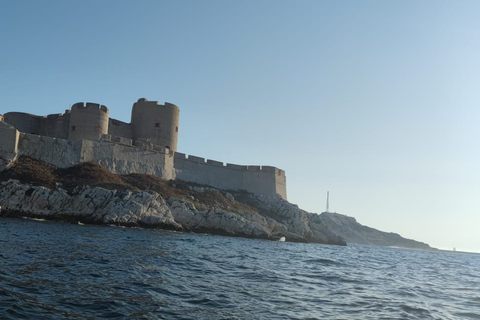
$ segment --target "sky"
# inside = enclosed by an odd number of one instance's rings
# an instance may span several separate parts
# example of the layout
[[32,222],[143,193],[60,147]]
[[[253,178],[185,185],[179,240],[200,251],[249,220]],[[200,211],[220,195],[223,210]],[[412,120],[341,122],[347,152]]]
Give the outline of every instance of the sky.
[[175,103],[180,109],[178,152],[235,164],[276,166],[286,171],[288,200],[306,211],[320,213],[326,209],[326,192],[330,191],[330,210],[355,217],[359,223],[426,243],[437,248],[480,252],[480,32],[480,2],[463,0],[384,1],[260,0],[229,1],[225,0],[55,1],[1,0],[0,9],[0,114],[15,111],[44,115],[63,112],[77,102],[93,102],[107,105],[113,118],[129,123],[133,103],[142,97],[155,101]]

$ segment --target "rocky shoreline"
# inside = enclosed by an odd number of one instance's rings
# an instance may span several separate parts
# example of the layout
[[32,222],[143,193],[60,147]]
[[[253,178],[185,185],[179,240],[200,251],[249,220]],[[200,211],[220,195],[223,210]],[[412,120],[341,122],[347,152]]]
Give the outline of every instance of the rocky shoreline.
[[397,234],[384,232],[361,225],[354,218],[335,213],[314,214],[305,211],[278,196],[257,195],[243,191],[226,191],[183,181],[167,181],[151,175],[139,174],[119,175],[112,173],[96,163],[84,163],[68,168],[61,169],[27,157],[19,157],[12,166],[0,173],[0,217],[23,217],[91,224],[111,224],[120,226],[167,229],[188,232],[208,233],[218,235],[276,240],[285,238],[285,241],[342,245],[350,243],[423,249],[432,249],[428,244],[404,238]]
[[[153,179],[143,191],[137,187],[139,176],[124,177],[109,173],[98,165],[89,163],[69,168],[67,172],[58,173],[56,169],[29,158],[19,159],[17,164],[0,175],[0,195],[1,217],[27,217],[96,224],[113,224],[123,226],[137,226],[149,228],[156,228],[263,239],[278,240],[283,237],[288,241],[345,245],[345,241],[326,227],[317,214],[308,213],[291,204],[280,197],[256,195],[244,192],[234,194],[204,186],[190,185],[180,182],[167,182],[149,177],[141,177],[143,185],[147,179]],[[73,182],[90,182],[97,185],[81,184],[74,185],[66,183],[66,179]],[[86,170],[92,177],[84,177]],[[237,201],[234,197],[241,197],[244,201]],[[42,171],[44,178],[35,174]],[[56,172],[64,178],[56,177]],[[99,182],[93,177],[101,177]],[[53,184],[54,179],[60,181]],[[51,179],[46,178],[51,174]]]
[[281,199],[268,199],[268,204],[277,206],[282,211],[285,218],[283,223],[255,212],[232,212],[217,208],[198,210],[192,202],[171,197],[166,200],[159,194],[155,192],[122,190],[110,190],[100,187],[81,186],[72,194],[61,188],[52,190],[41,186],[35,186],[11,179],[0,183],[0,201],[2,208],[1,215],[9,217],[28,217],[75,222],[99,224],[113,224],[121,226],[135,226],[207,233],[223,235],[275,240],[285,237],[287,241],[324,243],[344,245],[342,239],[332,233],[323,234],[321,229],[325,227],[319,219],[315,219],[317,215],[307,213]]

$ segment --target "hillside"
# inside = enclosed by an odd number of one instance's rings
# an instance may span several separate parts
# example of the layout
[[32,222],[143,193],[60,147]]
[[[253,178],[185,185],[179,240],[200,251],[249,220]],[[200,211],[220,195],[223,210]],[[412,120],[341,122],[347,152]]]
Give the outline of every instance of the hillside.
[[342,214],[326,212],[323,212],[320,216],[322,220],[331,230],[345,239],[347,243],[361,244],[383,246],[392,246],[419,249],[432,249],[428,244],[409,239],[404,238],[399,235],[400,234],[383,232],[373,228],[362,225],[355,220],[357,219]]

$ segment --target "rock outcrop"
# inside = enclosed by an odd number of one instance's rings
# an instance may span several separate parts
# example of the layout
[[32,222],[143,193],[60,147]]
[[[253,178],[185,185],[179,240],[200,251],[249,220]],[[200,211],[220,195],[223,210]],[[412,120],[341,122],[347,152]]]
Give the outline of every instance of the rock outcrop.
[[406,248],[423,249],[427,250],[432,249],[428,244],[409,239],[404,238],[399,235],[400,234],[383,232],[373,228],[362,225],[355,220],[357,219],[341,214],[328,212],[324,212],[319,216],[324,223],[334,232],[346,240],[347,243],[364,244],[369,245],[402,247]]
[[284,200],[279,197],[262,195],[249,194],[247,198],[241,199],[259,209],[261,214],[285,225],[288,226],[288,232],[285,236],[293,241],[301,241],[327,243],[332,240],[337,243],[345,243],[343,239],[330,229],[320,218],[318,214],[307,212],[301,209],[296,205]]
[[[259,203],[266,210],[274,210],[278,212],[277,220],[260,212],[252,211],[231,210],[198,204],[203,208],[197,209],[194,203],[199,201],[198,197],[205,193],[214,193],[217,197],[223,193],[213,188],[197,187],[190,187],[187,200],[174,197],[165,198],[155,191],[112,190],[97,186],[80,186],[68,191],[59,186],[52,188],[25,183],[12,179],[0,183],[0,205],[2,209],[2,215],[13,216],[21,216],[86,223],[113,224],[117,225],[150,227],[209,233],[224,235],[277,240],[284,236],[289,241],[324,243],[346,245],[342,239],[327,230],[317,215],[309,214],[279,197],[265,197],[248,194],[244,195]],[[235,202],[233,194],[224,193],[229,202]]]
[[0,201],[3,214],[19,215],[50,219],[55,219],[93,223],[127,225],[142,225],[159,227],[171,229],[182,229],[181,225],[176,223],[165,201],[159,194],[142,191],[134,192],[127,190],[122,191],[110,190],[99,187],[82,186],[71,195],[66,190],[59,188],[51,190],[45,187],[23,184],[16,180],[9,180],[0,184]]

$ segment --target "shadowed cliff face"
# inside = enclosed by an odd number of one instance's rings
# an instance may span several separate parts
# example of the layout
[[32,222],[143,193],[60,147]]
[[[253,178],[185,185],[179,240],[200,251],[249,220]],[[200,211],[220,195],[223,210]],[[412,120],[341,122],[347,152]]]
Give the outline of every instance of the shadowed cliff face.
[[318,215],[306,212],[278,197],[267,197],[241,192],[233,192],[221,191],[213,188],[180,181],[166,181],[154,176],[141,174],[117,175],[112,173],[95,163],[84,163],[63,170],[23,156],[10,168],[0,173],[0,203],[3,216],[26,216],[75,222],[116,224],[120,225],[165,228],[170,229],[276,240],[285,237],[287,241],[309,242],[346,245],[344,241],[325,226]]

